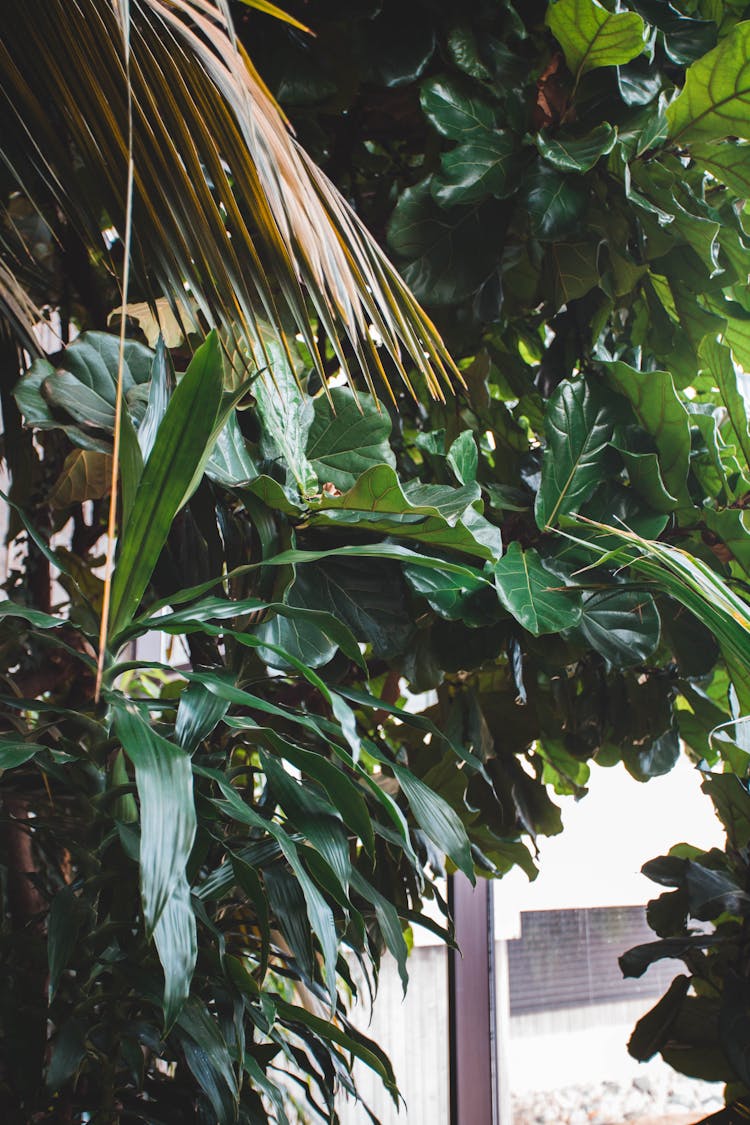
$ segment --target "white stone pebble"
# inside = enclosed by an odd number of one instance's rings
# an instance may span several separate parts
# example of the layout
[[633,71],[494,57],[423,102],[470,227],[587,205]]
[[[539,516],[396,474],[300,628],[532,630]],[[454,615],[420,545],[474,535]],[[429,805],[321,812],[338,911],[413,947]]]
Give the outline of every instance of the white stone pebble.
[[691,1125],[718,1111],[724,1105],[721,1084],[702,1082],[673,1073],[665,1077],[642,1076],[627,1082],[608,1081],[513,1096],[512,1125],[621,1125],[626,1122],[630,1125]]

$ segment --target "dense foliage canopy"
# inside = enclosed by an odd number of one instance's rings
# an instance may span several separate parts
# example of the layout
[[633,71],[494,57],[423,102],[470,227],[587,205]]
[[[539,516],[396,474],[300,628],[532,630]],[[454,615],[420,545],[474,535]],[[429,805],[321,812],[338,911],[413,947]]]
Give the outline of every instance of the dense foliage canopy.
[[[266,319],[269,303],[234,323],[213,255],[178,260],[138,244],[122,370],[119,537],[103,695],[95,702],[95,660],[103,589],[97,569],[111,476],[119,345],[111,327],[124,192],[98,194],[85,128],[64,135],[99,230],[114,226],[108,256],[54,194],[24,130],[10,131],[3,184],[5,268],[2,401],[16,553],[2,610],[5,923],[1,938],[2,1105],[8,1120],[71,1119],[90,1109],[127,1121],[284,1121],[295,1098],[332,1120],[336,1087],[351,1088],[351,1054],[369,1062],[397,1095],[389,1061],[346,1020],[345,999],[356,960],[372,978],[388,948],[406,981],[409,931],[446,867],[493,876],[519,864],[533,877],[536,838],[562,829],[558,797],[584,795],[592,764],[624,767],[643,782],[672,768],[684,740],[728,829],[727,851],[704,856],[685,846],[650,869],[672,892],[649,911],[661,943],[632,953],[623,968],[637,974],[656,956],[683,955],[689,970],[635,1033],[630,1049],[644,1059],[658,1050],[683,1071],[730,1082],[730,1096],[749,1091],[746,927],[750,809],[742,715],[750,712],[748,645],[750,438],[739,368],[750,368],[750,243],[743,203],[750,190],[750,27],[743,4],[714,0],[524,3],[351,2],[329,2],[315,5],[315,36],[237,5],[236,29],[306,146],[392,255],[443,334],[464,378],[448,401],[430,400],[425,370],[400,383],[373,310],[370,337],[393,397],[342,385],[360,350],[325,319],[326,297],[280,341],[288,313]],[[83,333],[63,351],[19,359],[19,334],[29,298]],[[232,235],[231,197],[249,189],[233,166],[198,162],[193,171]],[[393,340],[435,339],[404,297]],[[153,631],[184,639],[185,655],[146,656]],[[432,689],[438,702],[416,717],[403,708],[410,695]],[[147,177],[145,145],[136,170],[135,235]],[[691,932],[689,918],[718,921],[715,934]],[[38,95],[52,116],[56,71]],[[167,285],[190,265],[191,290]],[[312,297],[319,278],[301,270]]]

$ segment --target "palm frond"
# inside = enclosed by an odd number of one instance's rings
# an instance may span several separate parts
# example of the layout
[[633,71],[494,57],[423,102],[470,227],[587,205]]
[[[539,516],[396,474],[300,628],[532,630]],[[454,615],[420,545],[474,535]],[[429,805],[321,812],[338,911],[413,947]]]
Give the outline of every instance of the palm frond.
[[35,331],[36,326],[43,322],[43,314],[36,306],[11,267],[0,256],[0,316],[10,324],[19,342],[33,355],[40,350]]
[[134,167],[133,269],[146,298],[183,295],[186,285],[209,325],[218,325],[251,348],[260,337],[255,317],[269,321],[284,340],[292,324],[302,335],[322,374],[315,328],[327,335],[344,370],[360,368],[372,390],[372,372],[386,377],[374,338],[377,334],[407,384],[406,355],[422,373],[432,394],[440,397],[454,368],[434,327],[345,201],[295,142],[278,107],[234,35],[227,0],[49,0],[43,14],[23,0],[6,0],[0,15],[0,98],[7,127],[0,143],[0,153],[19,188],[39,205],[54,206],[75,226],[95,254],[104,256],[103,226],[124,230],[128,157],[127,130],[128,102],[122,29],[128,19],[134,118]]
[[608,540],[617,539],[621,545],[613,550],[563,532],[565,536],[598,556],[595,565],[620,565],[628,567],[635,581],[640,578],[648,590],[670,596],[693,613],[714,635],[717,640],[738,696],[743,713],[750,714],[750,607],[723,578],[697,556],[672,545],[646,539],[625,528],[603,524],[579,517],[581,524],[601,533]]

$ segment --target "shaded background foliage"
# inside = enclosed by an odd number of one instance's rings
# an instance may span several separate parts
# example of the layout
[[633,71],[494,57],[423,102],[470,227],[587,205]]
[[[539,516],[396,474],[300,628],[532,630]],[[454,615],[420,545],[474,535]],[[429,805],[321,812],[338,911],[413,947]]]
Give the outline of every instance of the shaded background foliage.
[[[445,867],[498,875],[519,863],[533,877],[535,838],[561,830],[558,796],[584,795],[592,760],[646,780],[672,768],[684,739],[728,828],[728,851],[703,857],[684,847],[650,869],[674,894],[649,912],[662,944],[625,962],[629,972],[666,953],[684,955],[689,972],[630,1043],[639,1058],[659,1050],[682,1071],[729,1081],[731,1096],[746,1094],[747,767],[740,715],[750,709],[746,664],[697,602],[685,604],[600,551],[621,545],[577,516],[687,549],[742,600],[750,573],[745,513],[750,492],[750,438],[736,364],[750,366],[749,244],[744,225],[750,127],[742,75],[750,50],[745,4],[633,2],[617,12],[587,0],[461,5],[408,2],[315,5],[315,39],[236,5],[237,28],[305,144],[393,256],[458,359],[466,384],[444,405],[395,387],[396,405],[336,385],[341,358],[318,326],[329,399],[303,339],[291,363],[269,334],[269,369],[258,374],[239,349],[253,383],[230,402],[215,337],[187,363],[202,334],[171,323],[165,350],[144,290],[133,292],[127,360],[119,580],[106,707],[94,707],[91,655],[101,595],[96,563],[115,415],[116,341],[102,332],[117,301],[107,269],[51,211],[42,222],[11,186],[5,190],[7,228],[32,252],[28,291],[87,333],[60,354],[37,358],[18,383],[16,341],[5,335],[2,397],[15,533],[28,553],[10,576],[1,643],[8,674],[2,754],[7,866],[2,1027],[8,1120],[101,1108],[128,1121],[255,1120],[292,1113],[277,1068],[308,1075],[308,1111],[333,1118],[334,1088],[348,1085],[351,1051],[394,1083],[387,1061],[346,1023],[347,947],[374,972],[387,947],[405,975],[408,932]],[[155,628],[185,637],[191,663],[182,676],[152,660],[130,665],[125,644]],[[197,802],[180,804],[167,850],[143,845],[155,807],[190,776]],[[179,466],[172,503],[150,520],[140,481],[155,478],[169,441]],[[438,702],[414,719],[402,709],[407,693],[436,690]],[[33,810],[34,884],[15,876],[19,847],[31,864],[27,812]],[[50,563],[70,602],[51,620]],[[692,933],[687,917],[719,920],[715,938]],[[49,535],[67,525],[70,545],[50,557]],[[18,995],[38,997],[18,1035]],[[165,936],[167,899],[182,920]]]

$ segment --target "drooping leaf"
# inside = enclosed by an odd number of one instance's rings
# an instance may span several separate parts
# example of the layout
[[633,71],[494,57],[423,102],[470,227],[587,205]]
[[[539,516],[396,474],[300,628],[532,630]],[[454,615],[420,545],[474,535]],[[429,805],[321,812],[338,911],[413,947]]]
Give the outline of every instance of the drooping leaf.
[[47,921],[47,950],[49,970],[48,993],[50,1003],[54,998],[62,975],[76,946],[80,931],[85,922],[87,910],[85,900],[77,896],[72,886],[66,885],[54,897]]
[[641,17],[632,12],[612,13],[594,0],[557,0],[548,10],[547,23],[563,50],[569,68],[578,78],[593,68],[625,64],[640,54],[644,46],[644,25]]
[[582,611],[580,593],[567,587],[557,575],[546,568],[538,553],[533,549],[523,550],[518,542],[514,540],[509,546],[504,556],[495,564],[494,571],[496,588],[502,605],[531,633],[536,636],[546,633],[558,632],[576,625],[580,620]]
[[391,762],[391,768],[399,783],[408,801],[413,814],[419,825],[435,844],[451,858],[456,866],[474,883],[474,872],[469,841],[462,823],[457,814],[445,800],[406,768]]
[[[162,0],[152,0],[132,10],[130,49],[134,62],[130,77],[135,101],[141,106],[144,127],[132,137],[135,166],[149,173],[135,178],[134,202],[139,235],[132,245],[133,272],[142,280],[155,277],[155,291],[184,299],[184,282],[208,326],[221,328],[229,338],[251,344],[256,308],[264,310],[279,337],[289,339],[288,321],[303,335],[322,376],[323,370],[303,289],[348,371],[347,344],[366,372],[384,374],[367,326],[374,322],[398,370],[407,378],[402,358],[404,346],[437,390],[447,358],[434,329],[348,205],[290,135],[284,117],[251,63],[234,29],[229,8],[217,0],[200,6],[198,29],[193,4],[176,8]],[[7,19],[3,34],[2,97],[18,126],[6,134],[2,147],[15,189],[53,209],[87,238],[92,253],[102,254],[101,222],[104,214],[120,233],[124,230],[128,176],[128,87],[121,73],[123,40],[117,17],[127,6],[108,4],[100,20],[81,9],[44,27],[28,19],[25,8]],[[61,116],[57,123],[37,113],[42,104],[57,104]],[[48,66],[49,34],[56,41],[57,65]],[[29,169],[29,137],[41,161]],[[419,23],[418,38],[431,40],[431,28]],[[424,352],[438,359],[434,371]]]
[[343,1029],[335,1024],[329,1023],[299,1006],[290,1004],[278,996],[274,1001],[279,1015],[292,1022],[297,1022],[316,1031],[324,1038],[329,1038],[363,1062],[380,1076],[390,1094],[394,1104],[398,1105],[398,1092],[392,1067],[387,1057],[378,1045],[358,1032],[347,1022]]
[[355,891],[373,905],[381,932],[388,949],[396,961],[404,993],[408,984],[408,976],[407,961],[408,951],[401,923],[395,907],[386,897],[378,892],[363,876],[358,870],[354,869],[352,873],[352,886]]
[[165,979],[165,1024],[171,1025],[188,995],[196,956],[195,918],[190,906],[186,867],[196,832],[196,822],[190,761],[187,753],[155,732],[134,708],[117,703],[115,707],[115,729],[129,758],[133,762],[140,807],[140,865],[143,911],[147,934],[155,937]]
[[332,911],[327,901],[309,875],[300,859],[297,848],[289,835],[278,825],[261,817],[255,810],[245,803],[233,787],[227,783],[223,775],[217,771],[203,767],[196,767],[196,772],[213,779],[217,784],[224,798],[223,805],[226,812],[239,822],[264,830],[276,840],[295,875],[304,894],[309,922],[320,943],[324,958],[326,980],[331,1001],[335,1003],[336,987],[335,978],[338,940]]
[[186,1061],[198,1084],[206,1095],[218,1120],[230,1123],[236,1120],[239,1092],[236,1076],[230,1062],[231,1057],[226,1042],[217,1022],[198,998],[191,998],[184,1007],[178,1019],[176,1030]]
[[631,1056],[643,1062],[648,1061],[667,1041],[670,1029],[681,1007],[690,985],[690,979],[681,973],[672,982],[666,993],[649,1012],[638,1021],[628,1043],[628,1051]]
[[61,474],[50,491],[48,499],[52,508],[60,510],[85,501],[101,499],[109,494],[111,485],[112,459],[110,455],[96,451],[77,449],[68,454],[65,460]]
[[367,470],[357,481],[354,487],[340,497],[325,499],[311,517],[313,526],[356,525],[360,528],[408,539],[415,539],[435,547],[444,547],[488,559],[500,553],[500,534],[474,507],[479,497],[479,490],[475,483],[458,490],[446,487],[411,485],[407,494],[402,487],[398,477],[390,466],[379,465]]
[[602,462],[613,431],[612,413],[602,396],[585,379],[562,383],[549,401],[545,419],[547,442],[542,469],[542,478],[535,506],[535,516],[538,526],[543,529],[554,525],[561,516],[576,511],[589,497],[601,479]]

